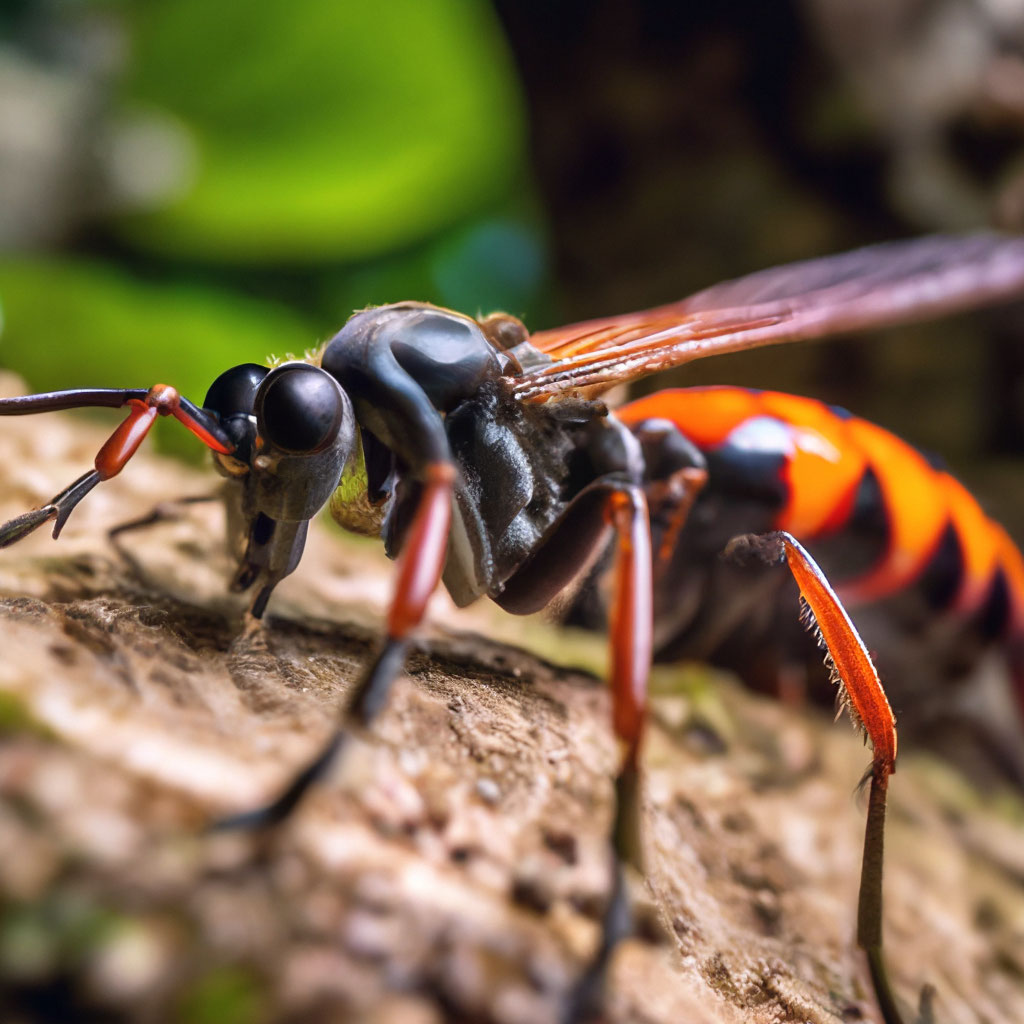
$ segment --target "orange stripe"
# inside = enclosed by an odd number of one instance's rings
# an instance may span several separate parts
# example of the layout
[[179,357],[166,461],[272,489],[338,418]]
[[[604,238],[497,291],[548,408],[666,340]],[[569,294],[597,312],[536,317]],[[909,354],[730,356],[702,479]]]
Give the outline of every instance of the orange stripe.
[[889,545],[883,557],[864,574],[839,586],[842,599],[852,604],[877,600],[910,585],[927,566],[949,521],[954,525],[964,553],[964,579],[953,606],[964,614],[981,606],[997,567],[1003,568],[1011,589],[1015,627],[1024,634],[1024,557],[1000,527],[988,520],[970,493],[954,477],[934,470],[917,450],[887,431],[863,419],[838,417],[827,405],[816,400],[770,391],[762,392],[728,386],[664,390],[621,407],[616,414],[628,425],[653,417],[670,420],[696,445],[708,451],[728,442],[733,431],[755,416],[771,416],[786,428],[792,443],[782,474],[788,495],[774,526],[804,540],[843,528],[849,516],[858,484],[869,467],[876,473],[890,527]]
[[876,565],[859,577],[845,583],[838,588],[841,598],[848,603],[867,602],[880,599],[905,587],[921,573],[934,553],[949,519],[945,490],[939,481],[939,476],[917,450],[883,429],[864,420],[853,418],[847,422],[851,440],[864,454],[878,481],[889,521],[889,543],[886,553]]
[[740,388],[723,386],[683,389],[666,389],[627,404],[615,410],[616,417],[628,425],[652,418],[666,419],[676,425],[685,436],[700,448],[711,448],[724,442],[735,427],[760,412],[759,394]]
[[847,520],[858,485],[867,467],[865,456],[851,441],[847,420],[836,415],[828,406],[818,401],[776,392],[763,392],[764,412],[783,420],[790,428],[794,448],[786,466],[785,475],[789,486],[787,503],[779,515],[776,526],[791,533],[798,538],[811,538],[840,528]]
[[948,473],[940,472],[935,475],[945,492],[950,518],[957,532],[963,560],[963,578],[952,607],[966,615],[978,610],[988,594],[997,567],[999,551],[999,536],[977,502],[962,484]]

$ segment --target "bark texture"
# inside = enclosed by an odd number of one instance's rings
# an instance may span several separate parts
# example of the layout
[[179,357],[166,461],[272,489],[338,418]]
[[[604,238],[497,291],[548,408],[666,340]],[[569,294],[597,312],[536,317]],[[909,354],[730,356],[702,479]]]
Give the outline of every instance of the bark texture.
[[[373,544],[343,542],[327,528],[314,530],[302,567],[274,595],[266,631],[249,637],[240,632],[242,603],[225,592],[229,569],[216,505],[191,505],[182,518],[125,536],[118,551],[105,530],[167,498],[214,491],[217,478],[144,453],[79,506],[57,545],[42,531],[0,555],[0,1010],[5,1020],[354,1021],[393,1024],[483,1021],[510,1024],[552,1023],[595,941],[607,883],[606,844],[614,753],[600,639],[557,633],[537,620],[511,620],[489,606],[457,613],[442,595],[378,726],[276,836],[203,835],[206,822],[264,801],[315,751],[373,643],[389,589],[390,566]],[[608,1022],[768,1023],[878,1021],[853,929],[865,803],[854,792],[870,756],[846,725],[755,697],[702,669],[658,671],[646,754],[645,878],[634,879],[637,931],[616,954],[607,999]],[[980,794],[938,762],[909,754],[893,778],[887,863],[886,943],[896,990],[910,1009],[923,983],[935,985],[938,1024],[1024,1021],[1024,810],[1013,794]],[[0,420],[0,517],[43,503],[87,467],[107,432],[92,423],[57,415]]]

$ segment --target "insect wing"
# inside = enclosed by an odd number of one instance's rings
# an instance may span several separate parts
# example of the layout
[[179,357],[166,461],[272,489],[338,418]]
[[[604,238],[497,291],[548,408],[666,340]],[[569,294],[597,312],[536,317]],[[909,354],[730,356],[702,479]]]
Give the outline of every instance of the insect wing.
[[794,263],[715,285],[686,299],[638,313],[587,321],[533,334],[529,343],[553,362],[532,366],[514,381],[515,392],[521,399],[539,401],[565,393],[596,395],[621,382],[637,379],[699,358],[773,344],[804,340],[922,320],[1024,296],[1024,238],[984,234],[969,236],[937,236],[873,246],[839,255]]

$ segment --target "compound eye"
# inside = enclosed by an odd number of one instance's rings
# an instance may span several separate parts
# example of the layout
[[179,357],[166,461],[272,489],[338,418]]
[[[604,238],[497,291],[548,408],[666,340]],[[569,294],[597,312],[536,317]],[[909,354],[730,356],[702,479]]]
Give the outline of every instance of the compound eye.
[[310,454],[325,448],[337,437],[343,419],[343,403],[338,385],[330,375],[318,367],[302,364],[291,364],[277,368],[269,374],[260,387],[256,403],[260,433],[275,447],[293,454]]
[[209,389],[203,403],[203,408],[218,415],[223,428],[236,446],[233,457],[219,457],[220,464],[233,475],[241,475],[247,471],[254,431],[250,418],[253,412],[257,392],[261,383],[270,371],[265,366],[250,363],[239,365],[229,369],[217,377]]
[[267,367],[250,363],[239,365],[229,369],[218,376],[209,389],[203,403],[204,408],[216,413],[224,420],[237,415],[250,415],[253,411],[256,394],[260,385],[269,372]]

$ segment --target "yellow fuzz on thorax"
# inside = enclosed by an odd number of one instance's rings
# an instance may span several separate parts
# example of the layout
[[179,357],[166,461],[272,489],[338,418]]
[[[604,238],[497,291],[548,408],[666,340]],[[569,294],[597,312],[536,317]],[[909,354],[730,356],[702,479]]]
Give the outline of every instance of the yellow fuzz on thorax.
[[338,484],[329,501],[330,514],[339,525],[350,532],[375,537],[380,535],[385,511],[384,504],[373,504],[368,498],[368,478],[361,441],[357,433],[355,447],[343,470]]

